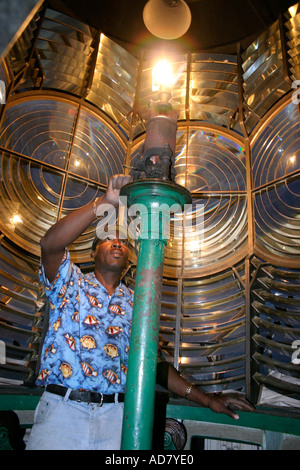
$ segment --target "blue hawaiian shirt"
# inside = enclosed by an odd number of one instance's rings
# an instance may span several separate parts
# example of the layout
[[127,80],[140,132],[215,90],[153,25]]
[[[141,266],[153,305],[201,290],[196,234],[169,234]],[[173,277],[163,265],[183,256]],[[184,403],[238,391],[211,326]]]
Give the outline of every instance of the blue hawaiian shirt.
[[42,349],[41,364],[40,370],[37,380],[37,385],[59,384],[69,388],[96,391],[100,393],[110,394],[125,391],[125,387],[131,326],[133,299],[133,291],[121,283],[111,297],[100,282],[96,278],[94,273],[83,274],[77,265],[71,263],[69,251],[67,250],[54,280],[51,284],[45,275],[43,265],[40,265],[39,276],[50,304],[49,326]]

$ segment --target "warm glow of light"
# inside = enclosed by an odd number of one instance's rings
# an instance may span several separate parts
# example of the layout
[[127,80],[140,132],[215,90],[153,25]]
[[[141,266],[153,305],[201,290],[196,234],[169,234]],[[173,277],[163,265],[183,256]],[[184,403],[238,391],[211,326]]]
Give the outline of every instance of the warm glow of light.
[[293,6],[291,6],[288,10],[292,18],[293,17],[296,15],[297,11],[297,5]]
[[153,68],[152,73],[152,91],[166,90],[172,87],[174,79],[172,68],[169,62],[165,58],[156,64]]
[[17,214],[15,214],[10,220],[10,221],[12,224],[21,223],[23,222],[19,215]]
[[200,251],[200,245],[198,240],[192,240],[187,243],[187,247],[190,252],[195,252]]
[[293,163],[296,161],[296,158],[294,154],[291,158],[290,156],[290,162]]
[[188,358],[182,357],[178,360],[180,360],[180,364],[188,364]]

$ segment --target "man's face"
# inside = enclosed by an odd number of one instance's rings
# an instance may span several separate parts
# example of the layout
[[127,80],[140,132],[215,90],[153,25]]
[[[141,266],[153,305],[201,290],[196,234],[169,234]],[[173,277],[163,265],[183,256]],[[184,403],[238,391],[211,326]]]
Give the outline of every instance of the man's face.
[[105,239],[101,240],[97,243],[94,253],[95,264],[98,269],[104,269],[107,271],[118,271],[121,273],[127,264],[128,258],[128,243],[126,239],[121,239],[109,236]]

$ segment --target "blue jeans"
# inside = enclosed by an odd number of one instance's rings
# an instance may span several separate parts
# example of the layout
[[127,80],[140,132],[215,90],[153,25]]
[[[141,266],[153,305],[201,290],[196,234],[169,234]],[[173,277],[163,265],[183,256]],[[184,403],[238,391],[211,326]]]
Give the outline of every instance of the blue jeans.
[[35,411],[34,422],[27,444],[26,450],[119,450],[121,443],[123,412],[123,403],[109,403],[101,405],[72,401],[67,398],[68,394],[64,397],[59,396],[48,392],[44,392]]

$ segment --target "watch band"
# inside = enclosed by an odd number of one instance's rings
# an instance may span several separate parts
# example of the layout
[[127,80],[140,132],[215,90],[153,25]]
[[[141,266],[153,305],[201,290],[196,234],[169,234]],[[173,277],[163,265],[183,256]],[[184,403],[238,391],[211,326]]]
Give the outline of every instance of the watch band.
[[190,395],[192,388],[194,384],[192,383],[188,385],[185,390],[185,399],[190,400]]
[[95,217],[99,217],[97,215],[97,202],[99,198],[100,197],[96,197],[94,201],[93,202],[93,209]]

